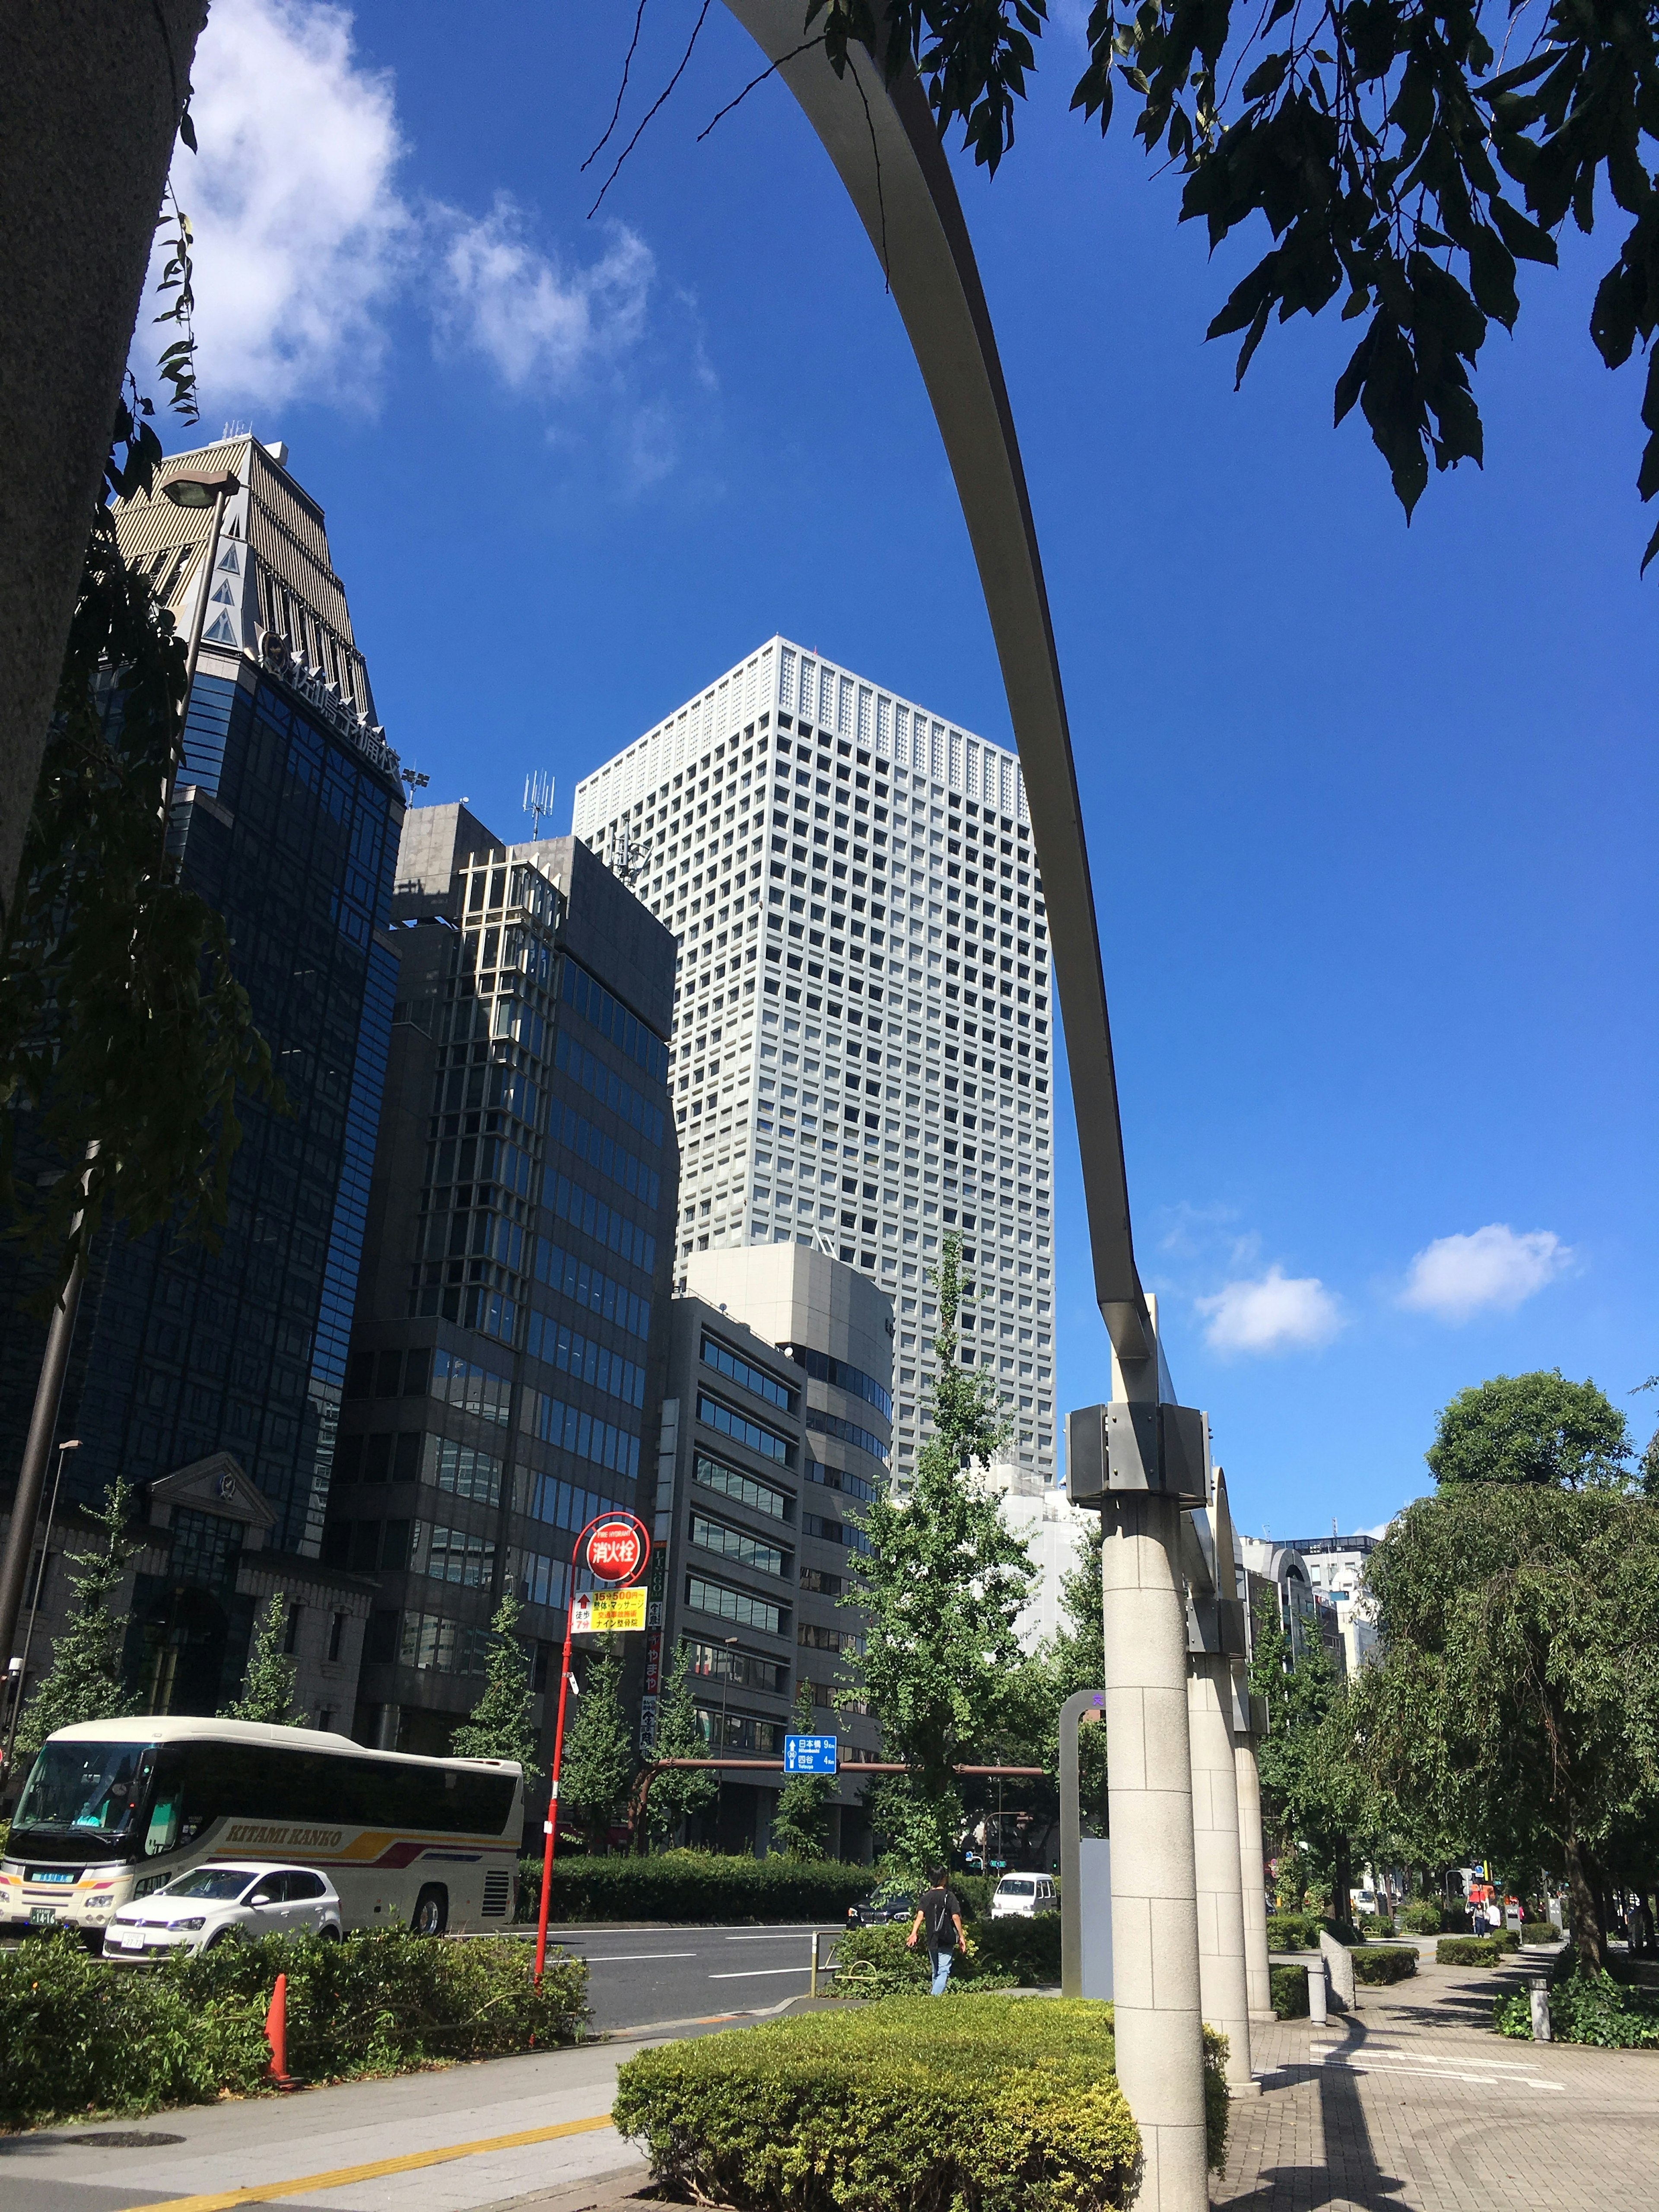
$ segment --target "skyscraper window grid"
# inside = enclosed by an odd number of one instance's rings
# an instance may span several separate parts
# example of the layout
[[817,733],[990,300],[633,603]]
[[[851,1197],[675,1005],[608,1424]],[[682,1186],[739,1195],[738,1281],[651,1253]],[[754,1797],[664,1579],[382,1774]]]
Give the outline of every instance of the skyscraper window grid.
[[577,786],[574,829],[676,933],[679,951],[671,1081],[683,1160],[677,1265],[697,1249],[793,1238],[836,1253],[891,1291],[896,1307],[894,1473],[902,1486],[928,1430],[922,1406],[937,1310],[927,1276],[945,1230],[961,1230],[975,1294],[963,1308],[963,1357],[992,1372],[1015,1425],[1008,1458],[1049,1480],[1054,1468],[1052,1200],[1052,1017],[1046,915],[1017,756],[776,636]]

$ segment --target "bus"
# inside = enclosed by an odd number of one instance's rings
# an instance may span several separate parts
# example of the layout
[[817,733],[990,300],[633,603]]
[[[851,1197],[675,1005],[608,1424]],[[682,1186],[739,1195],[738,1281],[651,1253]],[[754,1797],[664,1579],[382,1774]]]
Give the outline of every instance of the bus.
[[100,1950],[111,1913],[204,1862],[258,1859],[313,1866],[326,1873],[339,1893],[345,1929],[402,1925],[431,1935],[501,1928],[513,1920],[523,1818],[523,1773],[515,1762],[418,1757],[368,1749],[336,1733],[225,1720],[149,1717],[79,1724],[55,1732],[39,1752],[16,1807],[0,1869],[0,1924],[11,1931],[63,1926]]

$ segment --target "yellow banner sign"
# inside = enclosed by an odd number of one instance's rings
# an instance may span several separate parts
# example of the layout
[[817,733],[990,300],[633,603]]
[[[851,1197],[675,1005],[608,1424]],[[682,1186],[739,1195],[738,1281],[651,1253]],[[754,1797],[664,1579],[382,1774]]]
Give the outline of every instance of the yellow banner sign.
[[571,1628],[573,1634],[641,1630],[646,1626],[647,1591],[642,1586],[617,1591],[600,1591],[576,1596],[572,1608]]

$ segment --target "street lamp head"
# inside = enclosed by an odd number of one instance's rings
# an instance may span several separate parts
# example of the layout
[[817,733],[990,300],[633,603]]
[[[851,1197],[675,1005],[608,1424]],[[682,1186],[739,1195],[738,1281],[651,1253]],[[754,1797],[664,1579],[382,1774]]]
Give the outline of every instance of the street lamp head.
[[228,497],[240,489],[240,481],[233,470],[217,473],[200,472],[182,472],[171,477],[161,487],[163,495],[179,507],[203,509],[212,507],[220,496]]
[[72,1451],[81,1448],[81,1440],[76,1437],[60,1441],[58,1449],[64,1452]]

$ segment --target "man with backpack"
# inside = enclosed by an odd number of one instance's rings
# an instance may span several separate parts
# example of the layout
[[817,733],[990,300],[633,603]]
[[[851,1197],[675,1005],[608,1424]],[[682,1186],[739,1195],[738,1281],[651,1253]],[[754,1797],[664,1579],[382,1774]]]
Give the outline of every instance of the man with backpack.
[[930,1963],[932,1995],[938,1996],[945,1992],[957,1948],[963,1940],[961,1902],[948,1885],[946,1869],[941,1865],[934,1868],[929,1876],[930,1887],[924,1892],[907,1940],[909,1948],[915,1948],[919,1936],[925,1931]]

